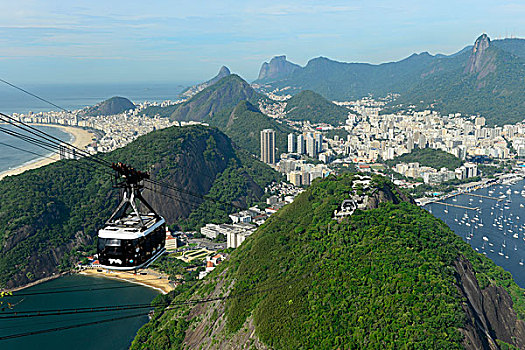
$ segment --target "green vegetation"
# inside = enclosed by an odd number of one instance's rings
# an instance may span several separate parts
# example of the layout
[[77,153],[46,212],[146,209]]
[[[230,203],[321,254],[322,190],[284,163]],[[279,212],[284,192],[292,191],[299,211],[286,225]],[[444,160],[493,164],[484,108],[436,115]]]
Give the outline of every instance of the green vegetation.
[[465,162],[451,154],[441,150],[430,148],[423,148],[425,149],[416,148],[410,153],[404,154],[386,162],[386,164],[390,167],[400,163],[411,163],[418,162],[422,166],[431,167],[438,170],[444,167],[452,171],[460,166]]
[[211,125],[218,127],[232,139],[238,147],[260,157],[260,132],[264,129],[273,129],[276,133],[276,155],[287,151],[287,134],[293,131],[288,126],[273,119],[260,112],[259,109],[247,101],[241,101],[235,108],[224,110],[204,120]]
[[412,189],[408,189],[405,191],[415,198],[420,198],[425,196],[429,193],[438,193],[443,194],[452,192],[456,190],[458,185],[467,183],[472,182],[480,181],[481,177],[476,176],[470,178],[461,180],[455,179],[443,182],[437,185],[422,184]]
[[283,79],[270,83],[273,88],[292,87],[288,91],[312,90],[332,100],[346,101],[361,98],[371,94],[377,97],[383,97],[390,93],[401,94],[400,98],[391,104],[403,107],[415,104],[419,110],[429,108],[446,113],[461,113],[469,115],[480,114],[486,118],[489,125],[521,122],[525,113],[525,102],[523,98],[525,91],[523,80],[525,76],[524,58],[525,54],[525,39],[507,39],[493,41],[487,51],[487,56],[482,59],[483,74],[467,74],[465,68],[468,64],[473,47],[468,47],[451,56],[437,55],[433,56],[425,52],[411,56],[399,61],[375,65],[359,63],[343,63],[321,57],[310,60],[306,66],[297,69]]
[[195,95],[187,101],[179,105],[170,116],[171,120],[190,121],[188,120],[202,121],[218,112],[235,107],[240,101],[247,100],[253,103],[266,98],[253,90],[249,84],[237,75],[231,74],[221,79],[216,83],[206,88]]
[[313,123],[325,123],[335,125],[344,124],[350,112],[347,108],[339,106],[326,99],[322,96],[312,91],[307,90],[299,93],[288,100],[285,109],[287,119],[301,121],[307,120]]
[[[82,257],[75,250],[92,251],[97,230],[111,213],[117,203],[116,193],[112,189],[112,172],[97,166],[92,170],[92,163],[85,159],[77,161],[62,161],[15,176],[5,178],[0,183],[2,198],[0,202],[0,242],[2,246],[0,257],[0,285],[10,287],[24,284],[35,278],[47,277],[46,273],[55,272],[57,268],[68,269],[71,262]],[[280,177],[277,173],[257,160],[235,150],[229,138],[217,129],[203,126],[169,128],[150,133],[139,138],[125,147],[101,156],[110,162],[121,161],[141,170],[148,170],[153,178],[203,195],[210,194],[219,201],[243,203],[257,202],[264,192],[264,186]],[[197,198],[184,196],[180,202],[161,195],[155,195],[146,189],[145,195],[149,202],[171,224],[176,221],[186,219],[200,202]],[[233,185],[224,186],[225,178],[236,171],[236,167],[243,169],[241,173],[244,179],[241,188]],[[233,209],[227,206],[216,209],[215,215],[224,216]],[[229,193],[220,191],[214,181],[219,181]],[[172,196],[177,195],[164,188],[158,188]]]
[[496,70],[481,78],[478,74],[463,75],[460,68],[447,74],[439,75],[433,75],[423,81],[396,102],[406,104],[424,101],[416,104],[417,108],[422,109],[429,107],[445,114],[452,113],[460,113],[468,115],[481,115],[485,117],[488,125],[494,125],[513,124],[522,120],[525,109],[525,102],[523,98],[525,91],[523,80],[525,76],[525,68],[523,59],[508,54],[492,46],[486,54],[491,56]]
[[[230,164],[217,178],[213,185],[209,190],[208,195],[213,198],[220,198],[222,203],[213,201],[204,201],[191,213],[187,219],[179,222],[179,225],[186,230],[198,230],[207,223],[222,223],[229,222],[228,214],[239,211],[238,207],[247,207],[255,204],[264,194],[263,188],[268,184],[272,182],[281,180],[280,175],[247,153],[239,152],[239,160],[232,159]],[[237,206],[225,205],[224,203],[231,203]]]
[[87,116],[98,116],[100,115],[105,116],[118,114],[132,109],[133,111],[136,107],[131,101],[123,97],[113,97],[92,107],[83,110],[81,114]]
[[[208,295],[213,284],[228,281],[236,281],[230,295],[242,296],[225,300],[226,332],[216,335],[230,339],[238,332],[244,332],[247,319],[253,318],[255,333],[262,342],[274,349],[323,348],[393,348],[462,349],[463,336],[458,329],[465,326],[467,318],[462,308],[464,300],[458,293],[455,264],[461,260],[470,262],[481,287],[500,286],[509,292],[514,302],[514,309],[520,318],[525,317],[525,300],[522,289],[515,284],[510,275],[487,258],[477,253],[442,222],[421,208],[399,200],[401,195],[396,193],[392,184],[384,178],[374,177],[372,193],[380,192],[399,203],[383,202],[378,208],[357,212],[340,223],[332,219],[332,213],[352,189],[353,175],[319,179],[293,202],[273,216],[206,280],[196,283],[193,295]],[[164,322],[147,326],[149,340],[141,336],[145,348],[152,348],[156,338],[163,336],[163,328],[173,322],[195,322],[198,327],[208,329],[198,317],[185,316],[174,317],[172,313]],[[209,306],[205,314],[217,314],[215,306]],[[189,313],[199,312],[200,305]]]

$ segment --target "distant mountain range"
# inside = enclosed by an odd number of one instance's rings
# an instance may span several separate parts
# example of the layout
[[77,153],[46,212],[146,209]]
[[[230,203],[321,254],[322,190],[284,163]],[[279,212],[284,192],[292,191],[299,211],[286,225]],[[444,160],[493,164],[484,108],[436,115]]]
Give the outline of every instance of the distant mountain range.
[[412,55],[400,61],[376,65],[364,63],[342,63],[322,57],[311,59],[305,67],[299,67],[280,56],[263,65],[259,77],[254,83],[263,84],[270,88],[279,88],[290,87],[285,91],[295,93],[304,90],[312,90],[331,100],[349,100],[356,99],[372,94],[376,96],[384,96],[389,93],[402,94],[397,103],[416,104],[421,108],[431,107],[445,113],[456,112],[467,114],[480,114],[486,117],[489,124],[513,123],[522,119],[525,115],[525,83],[525,39],[505,39],[491,42],[485,33],[477,39],[474,45],[467,47],[452,55],[431,55],[426,52]]
[[85,109],[81,113],[81,115],[90,116],[105,116],[118,114],[130,110],[134,110],[136,107],[129,99],[122,97],[115,96],[96,105]]

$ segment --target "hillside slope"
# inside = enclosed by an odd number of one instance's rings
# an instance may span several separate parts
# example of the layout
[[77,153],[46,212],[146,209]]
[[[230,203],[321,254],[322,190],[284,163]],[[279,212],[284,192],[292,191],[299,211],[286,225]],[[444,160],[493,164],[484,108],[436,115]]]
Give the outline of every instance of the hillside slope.
[[515,123],[523,120],[525,112],[525,83],[525,59],[503,50],[504,45],[494,45],[486,35],[482,35],[476,41],[474,46],[468,55],[468,59],[458,62],[453,69],[437,74],[429,74],[399,99],[396,103],[415,104],[422,108],[430,107],[446,114],[450,113],[477,114],[484,116],[489,125]]
[[241,100],[246,100],[255,103],[264,97],[251,88],[249,84],[237,75],[231,74],[219,80],[219,81],[196,94],[192,98],[178,106],[176,110],[170,116],[171,120],[187,121],[191,120],[196,121],[202,121],[206,118],[212,116],[216,113],[226,109],[235,107]]
[[276,133],[276,146],[277,150],[276,154],[286,152],[287,142],[287,134],[293,131],[287,125],[279,122],[261,113],[259,109],[247,101],[241,101],[235,108],[222,111],[211,117],[204,120],[211,125],[219,128],[233,140],[237,146],[255,155],[260,156],[260,132],[264,129],[273,129]]
[[[414,204],[383,178],[374,178],[368,190],[351,175],[317,181],[292,203],[277,213],[203,281],[183,287],[170,296],[176,302],[191,299],[207,299],[207,302],[183,306],[164,312],[158,309],[152,321],[141,329],[132,345],[132,349],[165,349],[172,348],[231,349],[257,348],[262,349],[341,348],[501,349],[525,347],[525,299],[522,290],[513,281],[510,274],[497,267],[487,258],[476,253],[442,222]],[[369,199],[366,210],[358,210],[351,216],[338,221],[332,219],[333,212],[350,193],[366,194]]]
[[219,71],[217,75],[211,79],[203,83],[198,84],[187,88],[180,94],[182,98],[190,98],[207,87],[211,86],[217,82],[221,79],[231,74],[230,70],[225,66],[222,66]]
[[337,105],[326,99],[322,96],[310,90],[305,90],[297,94],[288,100],[285,109],[287,119],[298,121],[309,121],[312,123],[325,123],[335,125],[345,124],[345,122],[350,112],[348,109]]
[[451,171],[463,165],[464,161],[449,153],[442,150],[430,148],[416,148],[411,153],[407,153],[396,157],[393,159],[386,162],[388,166],[392,167],[393,166],[400,163],[411,163],[418,162],[422,166],[431,167],[438,170],[444,167]]
[[81,114],[87,116],[106,116],[118,114],[129,110],[133,110],[137,107],[127,98],[115,96],[96,105],[88,108],[82,111]]
[[[116,194],[111,188],[113,175],[104,172],[100,167],[94,169],[84,160],[77,161],[70,160],[59,162],[15,176],[0,180],[0,190],[3,195],[0,204],[0,286],[12,288],[52,274],[69,267],[71,255],[77,250],[85,251],[92,247],[97,228],[107,219],[116,204]],[[212,192],[217,199],[245,205],[259,199],[264,194],[264,185],[278,178],[278,174],[265,165],[235,149],[230,139],[217,129],[200,126],[163,129],[143,136],[126,146],[102,156],[109,161],[120,161],[150,172],[153,179],[159,180],[195,193],[205,194]],[[210,204],[193,197],[168,191],[169,196],[181,197],[181,202],[147,190],[143,195],[170,224],[188,219],[193,211],[206,209]],[[223,207],[215,209],[213,213],[216,218],[223,219],[235,208]],[[231,182],[226,191],[215,191],[217,187],[224,188],[224,182]],[[190,224],[198,225],[200,220],[192,220]]]

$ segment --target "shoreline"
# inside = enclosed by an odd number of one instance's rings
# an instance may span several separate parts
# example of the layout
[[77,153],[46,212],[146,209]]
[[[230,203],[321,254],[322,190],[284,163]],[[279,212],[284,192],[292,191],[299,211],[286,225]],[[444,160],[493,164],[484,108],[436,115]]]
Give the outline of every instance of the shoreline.
[[169,276],[151,269],[146,269],[147,275],[136,275],[130,272],[118,271],[114,271],[108,272],[106,269],[101,272],[94,268],[90,268],[75,272],[82,275],[114,279],[124,281],[130,283],[137,284],[157,290],[162,294],[166,294],[175,289],[174,286],[169,283]]
[[[88,131],[79,127],[54,124],[40,124],[32,123],[28,125],[39,126],[44,126],[58,128],[72,136],[73,140],[69,143],[78,148],[83,149],[92,142],[92,139],[96,136],[90,131]],[[28,170],[36,169],[55,162],[59,160],[59,153],[54,153],[48,156],[37,158],[31,161],[25,163],[15,168],[4,171],[0,173],[0,180],[6,177],[20,174]]]
[[10,289],[6,289],[0,290],[2,292],[14,292],[22,290],[42,283],[53,280],[66,275],[70,273],[68,272],[61,272],[63,273],[58,273],[54,275],[47,277],[42,278],[29,283],[22,286],[16,287]]

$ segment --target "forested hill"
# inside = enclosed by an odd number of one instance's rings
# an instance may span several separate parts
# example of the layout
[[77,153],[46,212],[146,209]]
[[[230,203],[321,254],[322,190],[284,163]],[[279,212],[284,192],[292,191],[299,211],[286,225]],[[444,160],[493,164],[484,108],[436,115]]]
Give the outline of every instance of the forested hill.
[[[92,163],[85,160],[60,161],[16,176],[7,177],[0,181],[1,198],[0,205],[0,287],[16,287],[68,268],[77,250],[84,251],[91,249],[97,229],[108,217],[117,204],[116,194],[112,189],[112,175],[91,167]],[[140,170],[149,171],[153,179],[166,182],[194,193],[209,194],[222,201],[244,205],[257,201],[264,194],[264,186],[280,177],[269,167],[243,152],[235,149],[230,139],[216,128],[200,126],[187,127],[174,127],[153,132],[139,138],[125,147],[102,156],[110,162],[120,161],[129,164]],[[187,227],[198,226],[211,217],[217,220],[227,220],[227,214],[235,209],[181,195],[184,201],[180,202],[147,190],[143,195],[170,223],[181,222]],[[190,215],[197,210],[208,214],[195,217]],[[173,198],[177,193],[168,192]]]
[[521,45],[513,43],[494,45],[486,35],[482,35],[476,41],[472,49],[465,58],[445,71],[428,75],[401,97],[395,104],[414,104],[420,108],[432,108],[445,114],[458,112],[469,115],[481,115],[485,117],[489,125],[513,124],[524,120],[525,110],[525,58],[519,55],[525,51],[525,40],[522,40]]
[[386,162],[391,167],[400,163],[412,163],[416,162],[423,166],[431,167],[438,170],[444,167],[452,171],[461,166],[464,162],[455,156],[445,151],[431,148],[423,148],[425,149],[416,148],[410,153],[406,153]]
[[240,148],[246,150],[255,155],[260,156],[260,132],[264,129],[273,129],[276,133],[276,155],[287,151],[287,134],[293,131],[284,123],[280,123],[264,114],[256,107],[247,101],[241,101],[235,108],[224,110],[204,120],[209,124],[217,127],[227,134]]
[[221,79],[217,82],[201,91],[185,102],[179,105],[170,117],[173,120],[189,121],[187,120],[201,121],[208,117],[212,116],[216,113],[226,109],[234,107],[243,100],[247,100],[254,103],[265,98],[250,87],[251,86],[238,75],[232,74]]
[[[182,287],[163,299],[178,304],[176,308],[163,312],[158,308],[152,320],[140,330],[131,349],[167,349],[184,347],[188,349],[229,348],[237,349],[252,348],[293,349],[305,348],[344,349],[410,348],[419,349],[525,349],[525,297],[510,275],[487,258],[477,253],[441,221],[414,205],[387,180],[379,177],[374,178],[369,189],[356,182],[355,174],[316,181],[291,204],[282,209],[253,234],[204,280]],[[369,200],[365,210],[357,210],[353,215],[337,221],[332,218],[334,211],[350,193],[368,196]],[[180,303],[192,298],[217,300],[191,306]]]
[[287,100],[286,109],[285,107],[286,117],[291,120],[302,121],[309,121],[312,123],[325,123],[335,125],[345,124],[346,119],[351,111],[346,108],[337,105],[326,99],[322,96],[310,90],[304,90]]
[[82,115],[91,116],[105,116],[118,114],[129,110],[133,110],[137,107],[127,98],[115,96],[96,105],[92,107],[87,108],[81,112]]

